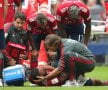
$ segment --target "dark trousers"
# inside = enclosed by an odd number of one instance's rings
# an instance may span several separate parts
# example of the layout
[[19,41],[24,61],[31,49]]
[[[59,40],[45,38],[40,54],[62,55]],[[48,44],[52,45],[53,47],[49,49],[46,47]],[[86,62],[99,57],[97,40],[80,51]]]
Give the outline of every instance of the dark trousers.
[[48,34],[36,34],[38,35],[34,34],[33,37],[36,49],[37,50],[41,49],[40,48],[41,40],[44,40],[47,35]]
[[0,50],[4,49],[6,44],[5,43],[4,30],[0,30]]
[[83,23],[79,24],[75,24],[71,25],[66,25],[65,28],[68,39],[69,38],[76,40],[80,42],[82,42],[84,34],[84,27]]
[[[69,65],[70,69],[70,79],[71,77],[71,76],[75,78],[77,79],[80,74],[84,75],[85,73],[90,72],[95,68],[95,62],[94,57],[87,57],[80,54],[74,52],[70,52],[70,54],[69,52],[67,56],[69,56],[70,66]],[[66,60],[66,59],[65,58],[65,60]],[[73,75],[74,76],[72,76],[72,75]]]

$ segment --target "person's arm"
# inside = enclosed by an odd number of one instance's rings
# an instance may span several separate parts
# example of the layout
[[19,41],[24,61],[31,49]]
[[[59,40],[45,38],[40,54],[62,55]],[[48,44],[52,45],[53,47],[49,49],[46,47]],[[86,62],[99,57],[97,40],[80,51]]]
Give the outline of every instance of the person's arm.
[[64,38],[68,37],[67,36],[65,29],[65,24],[63,22],[64,17],[63,19],[64,16],[65,18],[65,12],[62,13],[62,11],[61,13],[62,9],[58,7],[57,10],[57,17],[56,15],[57,19],[56,17],[58,26],[57,34],[61,37]]
[[47,75],[45,76],[38,76],[36,77],[40,79],[38,80],[36,80],[34,81],[38,83],[43,81],[46,80],[51,79],[55,77],[63,71],[59,70],[59,68],[55,68],[54,70]]
[[65,56],[64,53],[63,54],[61,49],[61,58],[60,56],[58,67],[54,69],[54,70],[44,77],[46,79],[50,79],[54,77],[63,72],[66,66],[65,61],[67,58],[67,53]]
[[84,40],[84,44],[87,45],[89,41],[91,33],[91,19],[89,23],[85,23],[86,26],[85,31]]
[[33,51],[36,50],[35,45],[33,38],[33,34],[31,24],[32,24],[28,19],[27,21],[27,30],[29,42],[31,46]]
[[16,9],[15,12],[20,12],[22,8],[22,5],[21,0],[15,0]]
[[46,79],[50,79],[56,76],[62,72],[62,71],[59,70],[59,68],[55,68],[53,71],[44,77]]
[[56,15],[56,11],[57,3],[53,4],[51,4],[51,13],[55,16]]
[[16,12],[20,12],[22,8],[22,4],[20,2],[19,6],[17,6]]
[[48,65],[43,65],[45,66],[41,66],[44,67],[47,71],[47,69],[51,70],[49,69],[54,70],[55,68],[55,67]]
[[57,34],[58,35],[63,38],[67,38],[67,35],[65,29],[65,24],[61,23],[58,23],[58,27]]
[[82,17],[83,17],[85,25],[86,25],[85,30],[84,40],[83,42],[86,46],[88,43],[90,38],[91,32],[91,16],[90,12],[88,8],[81,8]]
[[28,31],[29,41],[30,44],[32,48],[32,56],[38,57],[37,56],[38,52],[35,47],[34,41],[32,36],[33,36],[32,32],[30,31]]
[[4,0],[4,20],[6,20],[7,13],[8,9],[8,0]]
[[67,36],[65,29],[65,24],[61,22],[62,18],[59,14],[58,12],[57,18],[57,22],[58,26],[57,35],[58,35],[63,38],[66,38]]
[[33,36],[32,32],[30,31],[28,31],[29,41],[33,51],[34,49],[35,51],[35,46],[34,41],[32,36]]
[[33,35],[31,30],[31,26],[29,24],[29,20],[28,23],[28,32],[29,42],[31,46],[32,50],[31,52],[32,58],[33,63],[35,61],[37,61],[38,53],[38,52],[35,47],[35,44],[33,39]]

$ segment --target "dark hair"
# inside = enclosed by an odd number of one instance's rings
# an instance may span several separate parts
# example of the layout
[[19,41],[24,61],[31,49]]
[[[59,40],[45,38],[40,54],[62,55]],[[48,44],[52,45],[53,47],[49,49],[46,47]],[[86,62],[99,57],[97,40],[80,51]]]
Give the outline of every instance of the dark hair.
[[80,11],[78,6],[74,5],[73,5],[69,7],[68,12],[69,16],[71,19],[75,19],[79,18],[79,11]]
[[26,21],[26,17],[24,13],[20,12],[17,12],[14,17],[15,21],[18,17],[19,18],[22,20]]
[[32,70],[31,68],[30,77],[31,79],[36,80],[38,79],[37,76],[40,76],[38,68],[33,68]]
[[47,18],[45,14],[43,13],[38,13],[36,17],[36,21],[41,24],[42,24],[47,21]]
[[46,40],[44,41],[46,46],[52,46],[58,44],[60,41],[61,43],[61,38],[58,36],[54,34],[49,34],[51,35],[46,35],[48,36],[44,39]]

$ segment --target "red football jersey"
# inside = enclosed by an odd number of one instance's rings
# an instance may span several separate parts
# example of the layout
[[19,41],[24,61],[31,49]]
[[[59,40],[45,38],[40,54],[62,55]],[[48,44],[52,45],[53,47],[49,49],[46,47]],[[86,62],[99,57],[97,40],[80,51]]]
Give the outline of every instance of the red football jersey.
[[48,0],[37,0],[40,5],[44,3],[47,4],[48,4]]
[[[91,20],[90,14],[89,10],[85,4],[77,0],[67,0],[69,1],[65,1],[60,4],[57,9],[57,21],[60,22],[67,24],[78,24],[83,22],[83,21],[87,23],[88,22]],[[78,6],[80,11],[79,16],[79,17],[81,17],[76,20],[70,20],[68,14],[68,10],[71,5],[75,5]]]
[[8,9],[7,14],[9,15],[7,15],[5,23],[8,23],[13,22],[14,18],[15,10],[15,4],[18,5],[21,3],[21,0],[8,0]]
[[3,17],[4,11],[4,5],[3,7],[4,3],[4,0],[0,0],[0,30],[3,29],[4,25],[4,15]]

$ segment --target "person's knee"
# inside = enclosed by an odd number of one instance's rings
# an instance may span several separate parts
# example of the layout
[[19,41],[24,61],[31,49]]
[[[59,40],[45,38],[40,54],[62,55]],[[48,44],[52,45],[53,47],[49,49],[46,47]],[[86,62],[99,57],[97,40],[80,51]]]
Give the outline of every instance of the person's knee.
[[88,64],[86,69],[88,73],[89,72],[90,72],[94,70],[95,66],[94,62],[93,64],[89,65]]
[[89,70],[89,72],[93,71],[95,67],[95,64],[92,64]]

